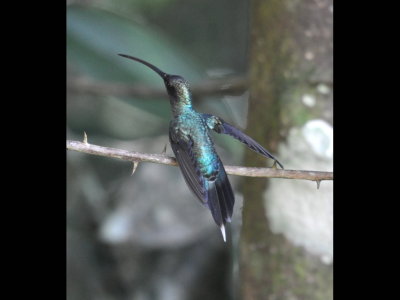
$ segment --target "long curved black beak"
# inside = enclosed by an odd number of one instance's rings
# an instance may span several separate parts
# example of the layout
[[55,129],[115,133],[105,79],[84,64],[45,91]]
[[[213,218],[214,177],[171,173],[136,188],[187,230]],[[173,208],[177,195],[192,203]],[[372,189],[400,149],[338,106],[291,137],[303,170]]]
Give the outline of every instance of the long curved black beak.
[[164,79],[166,79],[168,75],[168,74],[162,71],[153,65],[143,60],[129,55],[123,54],[117,54],[120,56],[130,59],[134,60],[143,64],[147,66],[153,70],[158,74]]

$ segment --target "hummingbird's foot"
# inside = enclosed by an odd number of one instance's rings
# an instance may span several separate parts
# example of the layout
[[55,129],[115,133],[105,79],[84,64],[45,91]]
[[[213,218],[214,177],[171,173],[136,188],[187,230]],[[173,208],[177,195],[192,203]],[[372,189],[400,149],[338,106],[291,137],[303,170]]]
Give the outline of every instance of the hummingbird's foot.
[[161,154],[165,155],[163,154],[166,154],[167,147],[167,143],[166,143],[161,153]]
[[283,166],[275,160],[274,161],[273,166],[270,168],[277,169],[278,169],[277,166],[278,163],[279,165],[280,166],[282,170],[284,170]]

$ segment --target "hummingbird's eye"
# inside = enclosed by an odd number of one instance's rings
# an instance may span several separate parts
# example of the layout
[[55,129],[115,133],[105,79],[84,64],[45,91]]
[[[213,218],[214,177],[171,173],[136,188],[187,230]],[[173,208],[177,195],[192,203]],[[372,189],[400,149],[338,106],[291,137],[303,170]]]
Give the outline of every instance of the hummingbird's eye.
[[176,90],[175,86],[170,82],[167,82],[166,85],[167,90],[169,95],[172,96],[176,96],[177,93]]

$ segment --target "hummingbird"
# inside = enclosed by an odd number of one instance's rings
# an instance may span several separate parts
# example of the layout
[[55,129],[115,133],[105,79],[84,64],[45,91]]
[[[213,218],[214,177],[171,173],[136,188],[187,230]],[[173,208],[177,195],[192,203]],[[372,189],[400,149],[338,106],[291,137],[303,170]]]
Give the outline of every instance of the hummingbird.
[[225,224],[231,221],[235,201],[234,194],[223,164],[216,151],[210,135],[211,130],[221,134],[227,134],[238,140],[254,151],[268,158],[272,159],[283,169],[283,165],[263,147],[253,139],[219,117],[209,114],[197,112],[192,105],[192,98],[188,83],[182,76],[168,74],[146,61],[126,54],[117,54],[145,65],[154,71],[163,79],[169,98],[172,111],[172,119],[169,125],[169,141],[179,167],[189,188],[205,207],[209,209],[214,220],[221,231],[224,242],[226,242]]

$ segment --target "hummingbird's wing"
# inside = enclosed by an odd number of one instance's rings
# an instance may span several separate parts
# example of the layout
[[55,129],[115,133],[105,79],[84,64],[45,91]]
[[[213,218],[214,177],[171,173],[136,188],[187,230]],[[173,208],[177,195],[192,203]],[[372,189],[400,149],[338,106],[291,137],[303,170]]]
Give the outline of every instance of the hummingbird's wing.
[[192,151],[193,145],[193,141],[186,142],[182,139],[172,138],[170,129],[170,141],[171,147],[174,153],[185,180],[187,184],[195,194],[200,201],[205,205],[207,201],[207,191],[205,179],[201,174],[199,169],[197,165]]
[[204,114],[207,119],[207,123],[212,129],[218,133],[226,134],[231,136],[243,143],[248,147],[254,151],[264,156],[272,159],[283,169],[284,169],[283,165],[271,154],[263,147],[253,139],[241,131],[230,124],[224,121],[220,118],[209,114]]
[[222,163],[218,157],[218,173],[215,179],[209,181],[206,177],[202,175],[193,152],[193,142],[190,138],[186,139],[180,138],[173,134],[172,130],[170,129],[169,135],[171,147],[174,153],[185,180],[190,188],[201,202],[204,205],[209,208],[216,224],[220,227],[225,241],[225,233],[224,224],[231,221],[234,203],[234,194]]

